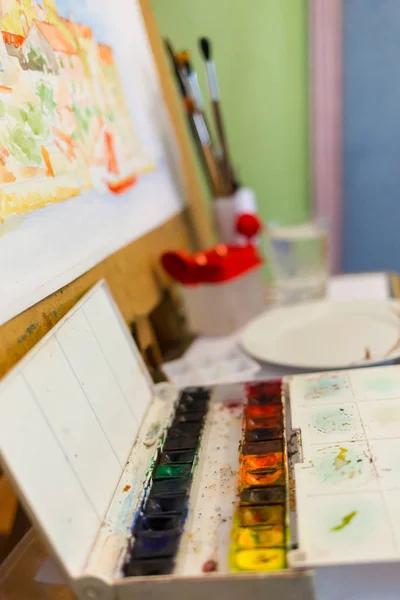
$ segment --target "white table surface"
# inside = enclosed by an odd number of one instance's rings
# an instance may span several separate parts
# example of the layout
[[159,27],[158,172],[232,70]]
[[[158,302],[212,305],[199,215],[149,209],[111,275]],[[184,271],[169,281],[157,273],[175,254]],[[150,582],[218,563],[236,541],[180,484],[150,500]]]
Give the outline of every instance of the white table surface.
[[[227,383],[230,379],[243,381],[251,379],[266,379],[298,373],[299,369],[291,369],[265,363],[261,365],[252,360],[240,350],[238,342],[239,332],[233,335],[222,337],[211,337],[201,336],[196,339],[180,360],[170,364],[171,370],[166,366],[165,371],[168,377],[179,387],[196,384],[210,385],[218,383]],[[383,300],[390,297],[390,287],[389,276],[385,273],[363,273],[365,274],[343,275],[331,277],[328,283],[327,294],[329,298],[340,299],[362,299],[362,298]],[[246,362],[246,368],[239,374],[233,363],[230,370],[229,365],[229,359],[231,355],[237,356],[241,354]],[[218,371],[218,363],[225,364]]]

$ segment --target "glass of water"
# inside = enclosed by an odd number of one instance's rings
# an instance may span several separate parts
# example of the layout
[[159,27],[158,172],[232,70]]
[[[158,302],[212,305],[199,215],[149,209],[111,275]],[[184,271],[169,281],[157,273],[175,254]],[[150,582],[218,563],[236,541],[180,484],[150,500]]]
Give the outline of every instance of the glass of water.
[[328,229],[326,223],[322,221],[310,221],[300,225],[288,226],[281,226],[270,224],[267,231],[267,245],[269,258],[275,286],[276,300],[279,304],[286,304],[321,298],[325,296],[328,276],[327,245],[327,239]]

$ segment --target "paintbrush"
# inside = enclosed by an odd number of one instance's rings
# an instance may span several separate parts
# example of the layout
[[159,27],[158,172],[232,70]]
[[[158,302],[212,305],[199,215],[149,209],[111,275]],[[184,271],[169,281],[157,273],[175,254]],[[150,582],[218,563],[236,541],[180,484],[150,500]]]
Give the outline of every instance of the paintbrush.
[[184,99],[187,95],[184,83],[182,79],[179,71],[179,67],[175,59],[175,55],[171,44],[168,39],[164,40],[165,47],[170,58],[171,64],[172,64],[178,86],[182,96]]
[[[215,173],[215,169],[210,156],[208,146],[212,147],[209,138],[207,126],[202,125],[200,118],[195,117],[196,111],[195,104],[188,90],[185,71],[182,67],[187,58],[186,53],[174,53],[171,43],[166,39],[164,43],[171,62],[182,98],[186,109],[189,125],[196,143],[197,149],[201,160],[213,194],[219,193],[220,186],[218,173]],[[186,56],[181,60],[183,54]]]
[[211,50],[211,44],[208,38],[202,37],[200,40],[200,46],[206,65],[210,95],[212,102],[215,121],[222,152],[222,163],[224,174],[228,184],[229,192],[233,194],[234,188],[234,180],[233,171],[230,160],[227,140],[222,115],[219,87],[216,72],[215,64],[212,59]]
[[190,108],[190,112],[194,127],[196,131],[195,137],[204,162],[206,167],[206,170],[214,196],[226,195],[228,186],[223,177],[223,172],[214,155],[211,135],[203,110],[204,105],[196,73],[192,68],[189,60],[190,56],[187,51],[181,51],[174,56],[187,96],[187,101],[191,99]]
[[185,64],[187,75],[188,86],[191,94],[193,98],[196,103],[197,108],[202,112],[204,112],[204,104],[202,95],[200,87],[198,80],[197,72],[193,69],[189,59],[188,59]]

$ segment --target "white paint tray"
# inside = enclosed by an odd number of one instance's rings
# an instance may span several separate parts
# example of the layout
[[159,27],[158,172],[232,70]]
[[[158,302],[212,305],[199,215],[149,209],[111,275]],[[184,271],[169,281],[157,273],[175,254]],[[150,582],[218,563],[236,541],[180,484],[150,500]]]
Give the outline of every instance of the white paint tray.
[[399,563],[400,553],[400,366],[391,366],[292,377],[288,384],[291,410],[292,426],[301,436],[302,461],[294,465],[296,487],[296,509],[299,549],[291,554],[291,566],[316,567],[342,565]]
[[[271,598],[283,597],[287,600],[310,600],[313,596],[310,577],[306,573],[287,570],[271,574],[229,574],[226,562],[228,551],[230,524],[236,501],[234,481],[240,431],[240,419],[235,411],[220,411],[224,400],[244,401],[243,386],[222,386],[213,390],[191,493],[189,513],[175,572],[167,576],[128,578],[122,577],[122,565],[126,556],[133,516],[140,505],[151,466],[174,409],[178,393],[169,383],[154,387],[138,351],[104,281],[96,286],[72,309],[0,383],[0,432],[2,464],[37,529],[46,540],[53,556],[80,600],[107,600],[137,597],[154,600],[180,597],[202,600],[216,594],[220,600]],[[212,554],[220,561],[220,572],[208,574],[202,573],[201,564]]]

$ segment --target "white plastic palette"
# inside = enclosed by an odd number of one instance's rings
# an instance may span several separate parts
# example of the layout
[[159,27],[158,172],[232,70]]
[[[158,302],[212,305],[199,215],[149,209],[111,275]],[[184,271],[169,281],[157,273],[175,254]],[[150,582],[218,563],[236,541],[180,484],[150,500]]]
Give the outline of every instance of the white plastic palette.
[[398,510],[400,498],[400,366],[390,366],[370,369],[297,376],[289,381],[289,391],[292,427],[301,431],[302,462],[295,464],[296,503],[299,549],[291,553],[290,561],[293,566],[311,566],[400,561],[400,518]]
[[[236,503],[238,444],[241,434],[241,403],[245,398],[242,385],[225,385],[212,391],[189,502],[189,512],[173,575],[152,577],[123,577],[122,564],[126,558],[133,518],[141,504],[157,450],[172,416],[178,393],[171,384],[153,385],[138,351],[106,285],[103,281],[92,289],[37,345],[0,383],[0,446],[2,463],[38,530],[46,539],[59,566],[80,600],[125,600],[135,597],[169,600],[178,596],[204,600],[214,593],[222,600],[284,596],[289,600],[310,600],[312,596],[310,577],[303,573],[283,572],[262,576],[249,573],[231,574],[227,568],[231,525]],[[219,573],[203,574],[201,566],[212,557],[219,565]]]
[[[356,599],[390,600],[399,598],[400,520],[397,515],[400,496],[400,367],[300,376],[289,379],[292,424],[302,431],[301,463],[295,466],[299,548],[290,555],[292,568],[274,574],[228,573],[227,551],[236,498],[235,486],[241,407],[244,398],[243,385],[225,385],[213,389],[190,498],[190,509],[177,560],[177,569],[171,576],[123,578],[121,569],[126,553],[132,519],[143,497],[144,487],[159,443],[174,410],[177,393],[172,385],[153,386],[147,371],[105,283],[100,283],[34,348],[0,384],[0,441],[2,462],[38,528],[47,541],[65,575],[80,600],[126,600],[136,597],[169,600],[178,597],[205,600],[212,595],[224,600],[284,597],[288,600],[312,600],[311,577],[303,568],[316,565],[315,584],[319,600]],[[219,573],[203,574],[202,565],[208,558],[218,561]]]

